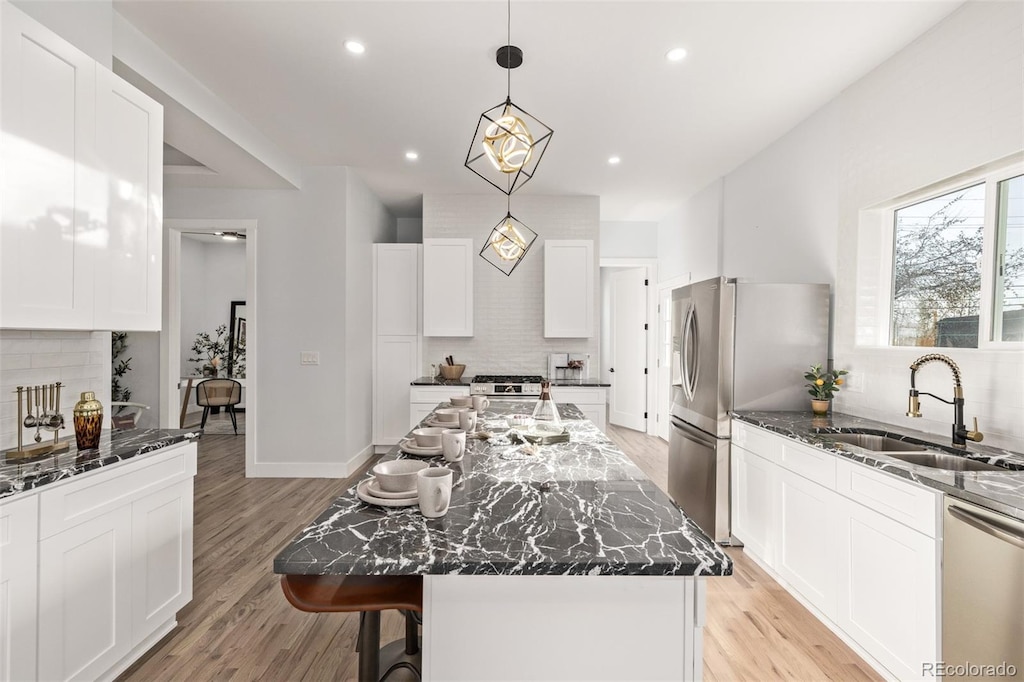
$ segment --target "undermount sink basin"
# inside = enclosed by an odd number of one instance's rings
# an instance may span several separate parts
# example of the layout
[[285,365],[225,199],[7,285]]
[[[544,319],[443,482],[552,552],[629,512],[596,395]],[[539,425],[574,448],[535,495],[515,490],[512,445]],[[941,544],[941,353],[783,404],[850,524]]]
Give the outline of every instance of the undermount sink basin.
[[912,464],[943,470],[956,471],[1006,471],[1000,467],[983,462],[956,455],[930,452],[918,452],[916,453],[886,453],[887,456]]
[[920,452],[926,450],[923,446],[879,435],[860,433],[842,433],[836,434],[830,433],[821,435],[822,439],[830,442],[845,443],[876,452]]

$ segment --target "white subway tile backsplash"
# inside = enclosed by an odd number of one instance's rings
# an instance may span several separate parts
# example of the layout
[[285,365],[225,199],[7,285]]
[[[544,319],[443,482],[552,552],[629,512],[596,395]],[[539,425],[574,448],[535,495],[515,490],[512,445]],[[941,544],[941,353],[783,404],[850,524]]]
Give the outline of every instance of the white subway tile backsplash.
[[90,353],[37,353],[32,355],[32,368],[57,368],[71,366],[80,366],[88,364],[94,359]]
[[61,351],[61,341],[57,339],[34,339],[22,337],[18,337],[8,340],[5,332],[4,336],[0,338],[0,358],[9,354],[58,353]]

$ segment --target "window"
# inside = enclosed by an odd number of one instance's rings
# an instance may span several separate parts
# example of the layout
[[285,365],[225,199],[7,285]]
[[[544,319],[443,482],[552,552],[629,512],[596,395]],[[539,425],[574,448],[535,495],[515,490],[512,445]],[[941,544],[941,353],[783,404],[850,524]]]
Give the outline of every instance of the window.
[[972,348],[1024,341],[1024,175],[1009,176],[1006,171],[944,193],[893,210],[893,251],[891,291],[890,343],[894,346],[951,347]]

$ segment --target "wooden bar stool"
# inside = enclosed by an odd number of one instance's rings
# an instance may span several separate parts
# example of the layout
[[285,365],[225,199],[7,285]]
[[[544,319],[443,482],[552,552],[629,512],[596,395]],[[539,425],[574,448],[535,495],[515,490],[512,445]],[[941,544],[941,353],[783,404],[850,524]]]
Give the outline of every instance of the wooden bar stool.
[[[360,626],[357,642],[359,682],[379,682],[399,668],[410,669],[420,678],[420,653],[417,614],[422,613],[423,576],[368,576],[358,575],[336,576],[302,575],[282,575],[281,582],[283,592],[291,605],[302,611],[314,613],[337,612],[360,612]],[[380,648],[380,611],[389,609],[401,610],[406,617],[406,635],[404,643],[397,641]],[[381,666],[386,670],[380,675]]]

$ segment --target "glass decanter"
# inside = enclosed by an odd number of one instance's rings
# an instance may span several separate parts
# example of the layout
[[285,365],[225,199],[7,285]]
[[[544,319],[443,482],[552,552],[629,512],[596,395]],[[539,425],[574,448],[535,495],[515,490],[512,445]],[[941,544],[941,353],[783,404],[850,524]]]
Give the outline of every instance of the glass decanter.
[[556,433],[562,433],[563,427],[557,406],[551,395],[549,380],[541,383],[541,394],[535,405],[532,416],[534,421],[533,430],[537,432]]

